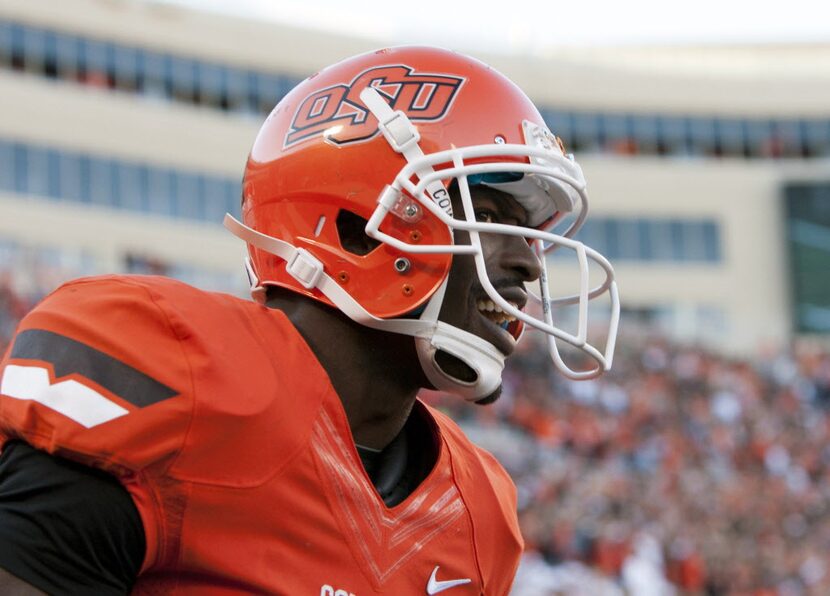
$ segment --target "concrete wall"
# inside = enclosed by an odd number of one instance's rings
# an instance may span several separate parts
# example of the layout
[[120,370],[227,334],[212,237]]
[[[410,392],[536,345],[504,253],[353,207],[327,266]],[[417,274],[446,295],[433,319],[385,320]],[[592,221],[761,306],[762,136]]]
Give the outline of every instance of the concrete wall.
[[595,213],[631,216],[712,218],[721,226],[723,263],[716,265],[696,265],[683,263],[661,264],[620,262],[616,267],[624,304],[632,308],[659,305],[673,306],[679,313],[708,308],[721,310],[725,316],[720,342],[733,349],[754,346],[763,341],[781,342],[790,334],[789,287],[783,222],[781,218],[781,190],[785,181],[830,178],[828,165],[764,161],[710,160],[672,160],[652,158],[582,159]]
[[154,164],[198,169],[241,178],[247,156],[260,124],[256,119],[225,114],[217,111],[162,101],[155,102],[127,93],[114,93],[64,82],[47,80],[33,75],[22,75],[0,71],[0,136],[128,159],[139,159]]
[[[607,48],[550,50],[543,56],[476,55],[511,77],[536,101],[564,108],[595,109],[686,114],[720,114],[770,116],[830,116],[830,44],[781,47],[723,47]],[[250,67],[305,76],[345,57],[391,44],[395,40],[372,40],[269,23],[248,21],[217,14],[201,13],[169,5],[137,0],[4,0],[0,7],[0,16],[102,38]]]
[[[678,313],[676,328],[694,330],[696,318],[681,315],[707,309],[723,313],[723,324],[713,331],[724,348],[746,350],[765,340],[784,341],[790,333],[787,271],[780,208],[781,185],[787,180],[830,179],[830,164],[826,161],[796,162],[589,156],[579,157],[588,179],[593,214],[626,217],[711,217],[721,225],[723,262],[716,265],[618,263],[617,270],[624,305],[634,308],[669,308]],[[526,88],[534,99],[554,105],[622,110],[749,115],[830,115],[830,50],[820,47],[783,50],[767,54],[768,69],[752,68],[764,55],[722,49],[720,63],[711,55],[674,51],[679,69],[670,69],[672,50],[660,59],[629,52],[564,52],[547,59],[492,57],[492,62]],[[0,71],[0,136],[229,176],[239,176],[260,123],[254,118],[107,91]],[[278,72],[307,74],[336,59],[377,46],[375,42],[244,21],[130,0],[5,0],[0,6],[0,16],[36,24]],[[0,197],[0,236],[23,244],[80,248],[94,252],[108,267],[117,268],[124,253],[132,251],[237,275],[243,245],[217,225],[184,222],[5,194]],[[681,58],[696,55],[694,64]]]

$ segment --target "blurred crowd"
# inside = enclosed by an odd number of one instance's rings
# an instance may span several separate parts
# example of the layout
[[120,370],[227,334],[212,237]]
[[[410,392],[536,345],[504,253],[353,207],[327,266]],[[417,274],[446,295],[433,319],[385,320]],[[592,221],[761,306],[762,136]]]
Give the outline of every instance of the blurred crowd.
[[0,269],[0,353],[4,353],[12,337],[18,322],[35,303],[39,296],[30,296],[16,288],[11,272]]
[[[503,398],[490,407],[477,407],[438,393],[428,393],[427,400],[455,416],[472,438],[494,452],[517,482],[521,527],[528,547],[514,590],[514,596],[576,595],[587,594],[782,596],[830,594],[830,350],[808,343],[783,351],[766,350],[750,361],[725,357],[702,348],[674,345],[662,338],[640,333],[622,334],[613,371],[595,381],[567,381],[549,365],[547,353],[535,335],[529,333],[507,368]],[[0,270],[0,349],[5,350],[17,322],[49,288],[20,291],[11,273]]]
[[0,242],[0,354],[4,353],[13,335],[19,320],[49,292],[70,279],[88,274],[89,266],[83,264],[79,256],[57,250],[45,251],[25,250]]
[[531,338],[519,345],[523,352],[508,365],[504,397],[492,408],[470,407],[438,394],[432,399],[451,413],[507,466],[518,486],[521,522],[528,553],[514,594],[674,594],[775,595],[830,595],[830,351],[808,344],[782,352],[769,350],[750,361],[727,358],[701,348],[678,346],[652,336],[621,337],[614,370],[599,380],[575,382],[562,378],[543,361],[548,353]]

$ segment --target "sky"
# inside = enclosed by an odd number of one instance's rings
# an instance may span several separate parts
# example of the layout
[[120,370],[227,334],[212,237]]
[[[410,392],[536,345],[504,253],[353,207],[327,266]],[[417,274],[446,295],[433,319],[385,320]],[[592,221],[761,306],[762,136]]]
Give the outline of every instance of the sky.
[[377,1],[373,0],[155,0],[265,20],[270,20],[401,43],[430,43],[498,53],[543,53],[549,49],[625,45],[722,45],[770,43],[830,43],[830,6],[826,0],[687,0],[680,2],[672,0],[512,0],[505,2],[454,0]]

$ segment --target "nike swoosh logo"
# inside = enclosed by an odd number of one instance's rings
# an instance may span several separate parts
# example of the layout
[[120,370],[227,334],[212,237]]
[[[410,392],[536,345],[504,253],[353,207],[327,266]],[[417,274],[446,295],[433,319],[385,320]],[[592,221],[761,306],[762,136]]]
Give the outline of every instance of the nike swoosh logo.
[[427,594],[431,596],[439,593],[451,588],[473,582],[469,578],[439,581],[436,578],[439,566],[436,566],[432,572],[427,585]]

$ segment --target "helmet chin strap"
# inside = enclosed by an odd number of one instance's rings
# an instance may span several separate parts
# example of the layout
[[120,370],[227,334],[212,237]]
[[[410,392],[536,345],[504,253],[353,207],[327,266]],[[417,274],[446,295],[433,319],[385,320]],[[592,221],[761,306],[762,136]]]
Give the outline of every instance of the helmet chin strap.
[[[243,224],[227,213],[223,223],[228,230],[247,243],[286,260],[286,271],[306,288],[319,290],[342,312],[359,324],[379,330],[413,336],[420,364],[428,380],[438,389],[458,395],[469,401],[477,401],[493,393],[500,385],[505,356],[490,343],[471,333],[438,320],[447,285],[446,278],[430,299],[418,319],[382,319],[368,312],[333,278],[325,272],[322,262],[302,248],[297,248],[287,242],[261,233]],[[436,360],[437,351],[443,351],[458,359],[476,373],[475,381],[466,381],[453,375],[440,366]],[[254,279],[254,290],[262,286],[263,280]]]

